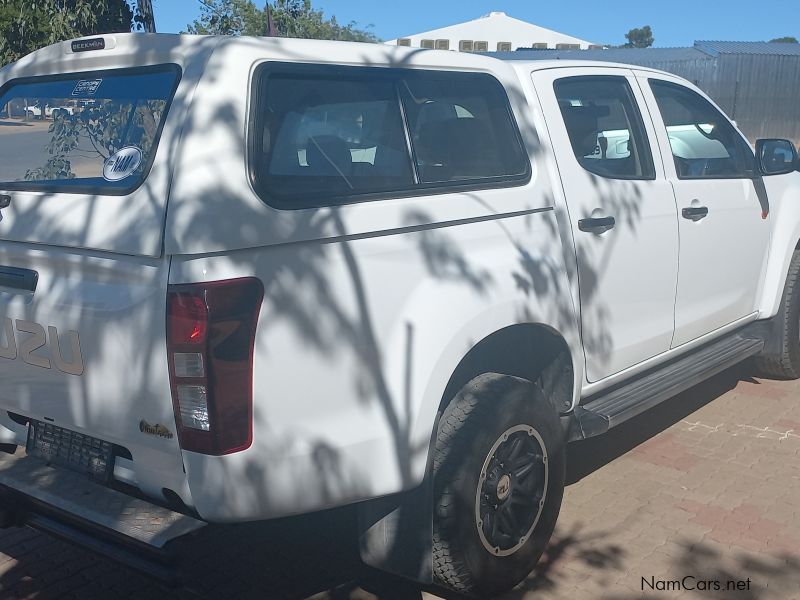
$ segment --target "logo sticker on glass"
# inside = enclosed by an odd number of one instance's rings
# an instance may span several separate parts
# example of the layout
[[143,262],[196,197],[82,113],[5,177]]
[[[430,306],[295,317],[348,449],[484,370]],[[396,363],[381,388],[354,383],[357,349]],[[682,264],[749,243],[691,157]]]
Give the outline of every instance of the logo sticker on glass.
[[78,81],[71,94],[73,96],[94,96],[103,81],[102,79],[93,79],[89,80],[82,80]]
[[121,149],[108,158],[104,163],[103,170],[103,178],[111,182],[119,181],[129,176],[135,172],[141,164],[143,159],[143,153],[138,147],[130,146]]

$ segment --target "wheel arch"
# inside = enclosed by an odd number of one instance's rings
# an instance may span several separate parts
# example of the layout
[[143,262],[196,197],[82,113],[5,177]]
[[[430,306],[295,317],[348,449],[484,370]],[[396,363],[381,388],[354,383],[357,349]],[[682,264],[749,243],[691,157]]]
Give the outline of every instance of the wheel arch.
[[451,375],[440,399],[439,412],[441,412],[464,385],[479,375],[489,372],[510,375],[535,382],[543,378],[542,384],[547,392],[557,392],[557,398],[547,395],[557,413],[565,413],[571,409],[575,400],[576,380],[575,360],[566,339],[555,330],[547,325],[535,323],[522,323],[505,327],[490,334],[475,344],[460,361]]

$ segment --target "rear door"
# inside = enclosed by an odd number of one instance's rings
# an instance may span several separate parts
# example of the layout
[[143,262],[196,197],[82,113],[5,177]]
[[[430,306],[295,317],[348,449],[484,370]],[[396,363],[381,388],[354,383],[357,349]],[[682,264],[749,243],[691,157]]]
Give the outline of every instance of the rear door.
[[[0,194],[7,206],[0,211],[0,423],[24,436],[24,422],[30,419],[83,433],[127,448],[134,461],[181,473],[165,353],[164,332],[168,262],[160,256],[168,185],[168,166],[158,154],[159,143],[180,78],[180,70],[175,64],[148,67],[13,78],[0,89],[0,101],[6,116],[0,120]],[[23,108],[34,104],[59,108],[35,116]]]
[[536,71],[532,76],[545,116],[568,204],[578,264],[582,333],[589,382],[597,381],[669,350],[674,328],[674,302],[677,277],[678,239],[676,206],[670,183],[666,180],[650,119],[642,115],[643,99],[632,72],[624,69],[583,67]]
[[651,73],[640,73],[639,78],[643,91],[651,100],[660,145],[666,158],[665,169],[674,189],[680,215],[680,263],[675,313],[675,334],[673,346],[678,346],[756,313],[757,295],[764,274],[769,242],[768,204],[764,187],[756,187],[754,155],[747,142],[722,112],[703,96],[674,78]]

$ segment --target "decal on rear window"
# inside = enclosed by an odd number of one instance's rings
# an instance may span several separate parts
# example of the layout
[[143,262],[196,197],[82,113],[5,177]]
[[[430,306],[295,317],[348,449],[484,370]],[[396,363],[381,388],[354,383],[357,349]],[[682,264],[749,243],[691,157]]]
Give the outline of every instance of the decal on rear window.
[[142,161],[143,155],[142,150],[135,146],[129,146],[119,150],[107,159],[104,164],[103,171],[103,178],[108,181],[112,182],[121,180],[136,172]]
[[93,79],[89,80],[82,80],[78,81],[73,90],[71,95],[77,97],[90,96],[94,96],[102,83],[103,79]]

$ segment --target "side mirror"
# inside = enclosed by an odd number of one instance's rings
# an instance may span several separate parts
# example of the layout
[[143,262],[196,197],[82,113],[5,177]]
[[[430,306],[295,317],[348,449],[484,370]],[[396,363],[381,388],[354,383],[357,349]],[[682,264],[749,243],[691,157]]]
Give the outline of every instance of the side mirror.
[[797,151],[794,145],[791,141],[782,139],[759,139],[756,143],[756,158],[758,169],[761,175],[777,175],[789,173],[798,169],[798,156]]

